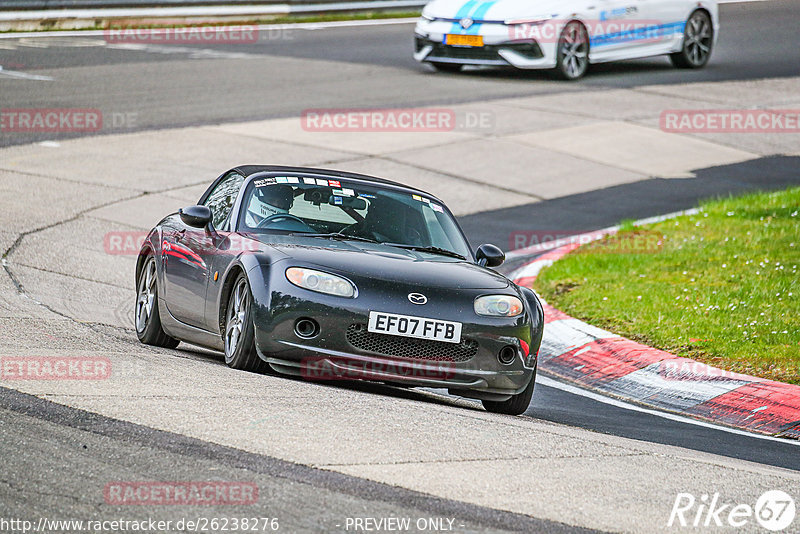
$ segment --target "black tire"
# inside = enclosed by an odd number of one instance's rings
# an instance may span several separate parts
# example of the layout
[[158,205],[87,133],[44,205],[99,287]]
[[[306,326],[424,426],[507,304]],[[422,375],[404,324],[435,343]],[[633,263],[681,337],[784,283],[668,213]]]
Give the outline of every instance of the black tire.
[[139,341],[145,344],[173,349],[181,342],[165,333],[161,324],[158,306],[158,293],[157,270],[154,256],[149,255],[145,260],[137,277],[137,295],[134,312],[135,329]]
[[463,65],[455,63],[429,62],[434,68],[434,69],[440,72],[456,73],[461,71]]
[[578,21],[571,21],[566,24],[559,37],[557,48],[557,57],[556,74],[562,79],[572,81],[582,78],[588,70],[589,66],[589,51],[590,43],[587,30],[583,24]]
[[234,369],[260,373],[267,371],[269,365],[260,359],[256,351],[254,337],[254,326],[251,309],[252,297],[247,276],[243,273],[238,276],[231,289],[225,313],[224,329],[222,333],[224,346],[226,364]]
[[505,401],[493,401],[483,400],[481,401],[485,409],[489,412],[516,416],[524,413],[529,407],[534,391],[536,375],[536,370],[534,370],[529,385],[521,393],[514,395],[509,399]]
[[687,21],[684,33],[683,45],[681,51],[669,55],[673,65],[678,68],[693,69],[703,68],[709,61],[713,48],[714,31],[710,17],[705,11],[699,10],[692,13]]

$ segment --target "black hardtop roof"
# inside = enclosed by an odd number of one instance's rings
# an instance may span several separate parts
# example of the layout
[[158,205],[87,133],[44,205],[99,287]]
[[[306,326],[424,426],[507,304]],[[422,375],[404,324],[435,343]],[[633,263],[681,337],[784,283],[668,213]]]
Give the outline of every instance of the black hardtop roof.
[[247,178],[253,175],[265,172],[281,172],[303,174],[323,175],[338,178],[350,178],[397,187],[436,198],[434,195],[410,186],[400,183],[368,175],[330,169],[324,169],[320,168],[270,165],[241,165],[234,169]]

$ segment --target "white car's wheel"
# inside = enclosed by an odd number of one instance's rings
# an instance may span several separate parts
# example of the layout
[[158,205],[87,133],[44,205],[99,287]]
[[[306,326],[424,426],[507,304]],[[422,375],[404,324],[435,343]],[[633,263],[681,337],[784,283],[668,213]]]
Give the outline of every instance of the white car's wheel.
[[583,24],[578,21],[572,21],[566,24],[562,31],[558,41],[556,71],[561,78],[568,80],[575,80],[584,76],[588,69],[589,61],[589,39],[587,31]]
[[670,55],[670,58],[674,66],[681,68],[690,68],[695,69],[704,67],[709,61],[713,45],[713,28],[711,20],[708,14],[704,11],[699,10],[692,13],[685,26],[683,45],[681,51]]

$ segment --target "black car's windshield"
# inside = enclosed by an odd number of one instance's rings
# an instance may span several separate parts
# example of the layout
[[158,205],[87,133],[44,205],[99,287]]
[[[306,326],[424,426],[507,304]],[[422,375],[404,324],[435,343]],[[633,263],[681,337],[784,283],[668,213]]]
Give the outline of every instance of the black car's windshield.
[[313,237],[369,241],[458,258],[470,258],[469,248],[451,215],[436,201],[424,196],[354,181],[325,179],[291,175],[256,179],[250,182],[244,193],[239,221],[239,230],[257,233],[306,234]]

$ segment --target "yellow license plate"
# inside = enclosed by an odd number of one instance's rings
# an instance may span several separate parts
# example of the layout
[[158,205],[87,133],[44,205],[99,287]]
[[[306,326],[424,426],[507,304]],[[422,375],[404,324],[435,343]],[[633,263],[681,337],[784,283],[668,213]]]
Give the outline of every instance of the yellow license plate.
[[463,46],[480,47],[484,46],[483,36],[479,35],[468,35],[446,34],[445,44],[450,45]]

